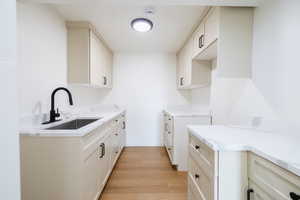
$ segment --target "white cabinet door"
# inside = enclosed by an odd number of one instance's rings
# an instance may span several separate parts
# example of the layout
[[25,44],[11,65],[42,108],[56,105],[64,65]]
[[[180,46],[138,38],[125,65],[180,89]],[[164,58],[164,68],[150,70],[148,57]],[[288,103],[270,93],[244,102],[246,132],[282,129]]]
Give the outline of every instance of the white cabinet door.
[[110,144],[110,136],[109,136],[101,142],[99,146],[100,146],[100,150],[98,164],[98,171],[99,171],[101,175],[99,176],[101,177],[100,182],[102,188],[104,187],[108,178],[110,174],[110,148],[109,150]]
[[[116,130],[113,135],[112,136],[112,144],[113,142],[112,147],[112,163],[113,165],[116,161],[118,153],[119,153],[120,135]],[[115,129],[117,130],[119,129]]]
[[204,42],[206,48],[208,46],[218,38],[219,15],[219,11],[218,8],[215,8],[211,10],[206,17],[205,22],[205,33]]
[[88,85],[105,88],[112,88],[112,76],[113,54],[109,48],[105,43],[97,32],[95,28],[89,23],[85,22],[67,22],[68,32],[68,82],[74,84],[81,84]]
[[177,70],[178,88],[183,88],[189,85],[190,85],[191,81],[190,79],[191,75],[192,58],[193,50],[193,41],[194,40],[190,39],[181,50],[178,55],[178,66]]
[[193,40],[194,39],[190,38],[186,45],[185,60],[185,68],[184,73],[185,71],[184,78],[184,86],[191,86],[192,82],[192,64],[193,50]]
[[89,68],[90,58],[89,52],[90,44],[90,38],[89,40],[90,31],[87,29],[79,29],[69,28],[67,34],[67,40],[68,50],[67,54],[68,56],[67,60],[68,66],[68,83],[85,84],[90,84],[90,72]]
[[199,54],[204,48],[205,33],[204,28],[204,22],[202,22],[199,26],[194,35],[193,40],[193,48],[194,50],[193,55]]
[[93,144],[93,148],[91,153],[85,158],[83,165],[84,171],[83,169],[84,177],[83,182],[84,187],[83,192],[84,199],[91,200],[96,198],[102,186],[101,180],[103,179],[102,175],[101,170],[105,170],[103,169],[99,170],[99,147],[98,142],[97,144]]
[[105,71],[104,66],[105,68],[105,63],[103,57],[103,47],[101,43],[95,34],[91,31],[90,32],[90,80],[91,84],[96,86],[103,87],[105,83]]
[[178,88],[182,88],[184,85],[184,77],[185,71],[184,73],[185,67],[184,68],[185,64],[184,65],[185,58],[185,48],[184,46],[178,54],[177,57],[177,84]]
[[105,64],[104,65],[104,85],[105,83],[104,87],[111,88],[112,86],[112,76],[113,70],[112,72],[113,64],[113,55],[111,51],[104,47],[103,52],[103,59]]

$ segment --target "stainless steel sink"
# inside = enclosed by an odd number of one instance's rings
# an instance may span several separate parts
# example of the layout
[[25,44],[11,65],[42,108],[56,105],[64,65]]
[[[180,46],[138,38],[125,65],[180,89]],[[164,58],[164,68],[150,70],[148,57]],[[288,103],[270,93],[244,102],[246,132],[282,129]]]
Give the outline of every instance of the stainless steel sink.
[[64,123],[60,125],[45,129],[48,130],[75,130],[83,127],[100,119],[102,118],[96,118],[98,119],[94,118],[92,119],[88,118],[90,119],[77,119]]

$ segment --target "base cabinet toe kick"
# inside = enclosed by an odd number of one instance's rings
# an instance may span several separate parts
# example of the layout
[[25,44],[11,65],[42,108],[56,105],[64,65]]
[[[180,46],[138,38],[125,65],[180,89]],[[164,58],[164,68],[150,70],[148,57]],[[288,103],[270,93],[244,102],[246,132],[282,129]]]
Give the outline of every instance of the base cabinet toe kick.
[[189,154],[188,158],[189,162],[188,171],[188,200],[272,200],[300,200],[300,177],[253,153],[245,151],[216,151],[214,150],[191,133],[189,133]]
[[126,138],[126,122],[125,113],[122,113],[96,129],[82,137],[74,137],[68,136],[64,137],[44,136],[21,136],[20,142],[21,158],[21,182],[22,200],[97,200],[99,197],[124,147]]

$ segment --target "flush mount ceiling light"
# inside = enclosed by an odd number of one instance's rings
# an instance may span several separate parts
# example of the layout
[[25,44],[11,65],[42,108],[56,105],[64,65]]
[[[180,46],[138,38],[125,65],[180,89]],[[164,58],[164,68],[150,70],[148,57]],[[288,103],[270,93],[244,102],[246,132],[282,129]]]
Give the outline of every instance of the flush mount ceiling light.
[[137,18],[131,21],[131,26],[135,31],[142,32],[146,32],[150,31],[153,27],[153,22],[148,19],[144,18]]

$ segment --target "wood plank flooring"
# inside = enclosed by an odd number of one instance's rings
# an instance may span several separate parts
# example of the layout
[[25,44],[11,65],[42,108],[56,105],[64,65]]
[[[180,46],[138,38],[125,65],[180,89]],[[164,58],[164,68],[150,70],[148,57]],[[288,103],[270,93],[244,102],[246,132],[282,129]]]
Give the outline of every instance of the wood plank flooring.
[[123,152],[99,200],[187,200],[187,182],[186,173],[182,172],[178,172],[171,166],[165,149],[161,147],[126,147]]

